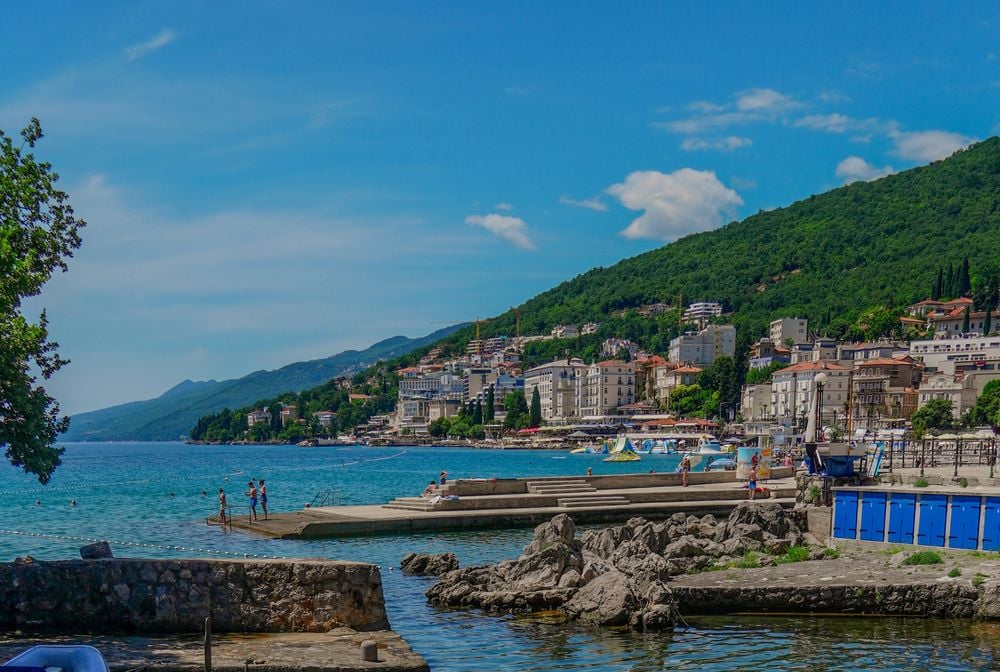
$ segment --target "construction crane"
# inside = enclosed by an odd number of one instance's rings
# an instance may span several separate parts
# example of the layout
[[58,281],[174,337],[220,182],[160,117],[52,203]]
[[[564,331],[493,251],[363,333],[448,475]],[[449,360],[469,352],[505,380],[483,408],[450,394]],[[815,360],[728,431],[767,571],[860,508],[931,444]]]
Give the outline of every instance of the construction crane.
[[432,324],[445,324],[449,325],[462,324],[466,324],[470,322],[475,322],[476,330],[475,340],[481,340],[481,325],[490,321],[489,318],[477,318],[474,320],[436,320],[432,321]]
[[517,308],[511,307],[510,310],[514,312],[516,320],[515,330],[515,334],[517,338],[521,338],[521,310]]

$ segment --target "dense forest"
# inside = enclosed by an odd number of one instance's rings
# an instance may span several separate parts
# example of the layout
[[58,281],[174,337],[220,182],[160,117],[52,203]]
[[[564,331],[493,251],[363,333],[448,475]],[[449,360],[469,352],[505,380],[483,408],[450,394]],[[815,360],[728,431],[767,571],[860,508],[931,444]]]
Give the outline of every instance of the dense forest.
[[[517,314],[522,334],[546,333],[556,324],[602,323],[597,335],[531,344],[524,353],[526,367],[565,354],[592,358],[608,335],[627,338],[654,352],[663,353],[680,328],[677,310],[649,319],[632,309],[658,302],[679,306],[698,300],[720,301],[728,314],[724,320],[737,326],[737,380],[745,374],[745,347],[764,334],[768,321],[781,316],[808,317],[811,330],[837,338],[865,339],[896,331],[903,306],[924,298],[971,290],[978,307],[995,306],[1000,233],[1000,138],[990,138],[945,159],[871,182],[859,182],[801,200],[787,207],[759,213],[716,230],[695,234],[606,268],[594,268],[480,325],[483,337],[514,334]],[[438,342],[446,354],[461,352],[476,330],[469,326]],[[397,366],[413,363],[428,347],[392,362]]]

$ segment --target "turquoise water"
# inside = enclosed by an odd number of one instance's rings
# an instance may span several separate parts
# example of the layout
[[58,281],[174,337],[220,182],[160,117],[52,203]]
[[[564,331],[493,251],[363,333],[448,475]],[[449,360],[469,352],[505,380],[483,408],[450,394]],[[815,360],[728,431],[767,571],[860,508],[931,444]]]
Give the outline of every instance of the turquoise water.
[[530,671],[596,669],[614,671],[767,669],[772,670],[991,670],[1000,632],[998,626],[929,620],[776,618],[698,619],[671,633],[643,635],[617,630],[596,630],[536,619],[485,616],[473,611],[432,609],[422,595],[434,579],[404,576],[395,568],[404,553],[455,551],[464,566],[516,556],[532,536],[528,529],[307,541],[266,540],[205,525],[205,517],[215,511],[217,488],[225,487],[232,503],[239,503],[249,477],[267,480],[271,511],[298,510],[320,490],[338,490],[343,504],[382,503],[396,496],[416,494],[443,469],[453,478],[582,475],[590,465],[596,474],[674,470],[677,457],[648,457],[637,463],[603,463],[599,457],[571,456],[556,451],[491,451],[462,449],[333,447],[305,449],[286,446],[189,446],[173,443],[115,444],[68,444],[64,462],[47,487],[4,464],[0,468],[0,495],[6,507],[0,525],[0,561],[24,555],[47,559],[76,558],[82,541],[96,537],[112,541],[116,555],[139,557],[199,557],[209,552],[224,556],[324,557],[372,562],[381,565],[391,623],[437,671]]

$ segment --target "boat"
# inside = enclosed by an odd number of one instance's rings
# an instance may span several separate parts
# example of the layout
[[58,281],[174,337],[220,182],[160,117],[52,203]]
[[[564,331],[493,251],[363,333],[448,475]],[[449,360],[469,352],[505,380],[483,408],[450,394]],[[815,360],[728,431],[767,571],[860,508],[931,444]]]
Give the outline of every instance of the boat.
[[0,669],[13,668],[20,670],[74,672],[109,672],[109,668],[102,654],[94,647],[87,645],[38,645],[32,647],[3,664]]
[[716,437],[706,434],[700,436],[695,451],[696,453],[704,455],[720,455],[725,454],[721,443]]

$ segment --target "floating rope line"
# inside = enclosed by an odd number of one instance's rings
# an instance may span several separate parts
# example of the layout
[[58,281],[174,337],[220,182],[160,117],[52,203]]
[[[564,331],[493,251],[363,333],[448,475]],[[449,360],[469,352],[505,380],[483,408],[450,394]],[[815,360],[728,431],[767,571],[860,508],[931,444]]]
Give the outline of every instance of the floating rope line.
[[284,556],[262,555],[221,550],[163,544],[152,544],[141,542],[135,542],[111,540],[69,535],[61,535],[5,529],[0,529],[0,534],[60,541],[91,543],[105,541],[111,545],[138,548],[178,551],[233,557],[260,559],[289,559]]
[[[45,486],[13,490],[0,491],[0,496],[29,495],[40,495],[59,492],[73,492],[85,489],[90,489],[162,482],[173,482],[177,480],[177,476],[158,478],[136,479],[117,481],[109,481],[49,487]],[[337,464],[326,464],[290,467],[276,467],[259,471],[269,473],[279,473],[323,470],[321,469],[341,468],[371,462],[377,462],[397,458],[407,453],[406,449],[391,455],[372,458],[354,460]],[[244,475],[248,473],[243,470],[234,470],[229,472],[196,476],[189,476],[179,475],[188,481],[205,481]]]

